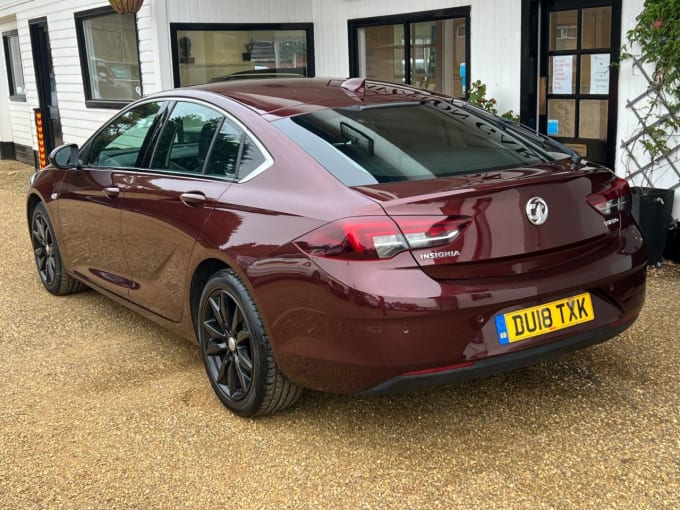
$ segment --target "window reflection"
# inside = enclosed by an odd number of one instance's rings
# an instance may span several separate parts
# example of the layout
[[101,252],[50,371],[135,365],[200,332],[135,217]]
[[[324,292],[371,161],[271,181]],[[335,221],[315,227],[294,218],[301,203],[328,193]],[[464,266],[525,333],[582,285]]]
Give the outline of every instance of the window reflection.
[[[363,77],[396,83],[405,83],[462,98],[465,94],[466,68],[466,21],[464,17],[453,18],[413,23],[403,23],[387,25],[359,27],[357,31],[357,40],[358,74]],[[410,67],[410,75],[406,75],[407,61]],[[407,30],[410,35],[407,42]]]
[[179,86],[188,86],[237,78],[264,76],[272,73],[309,76],[308,63],[307,31],[303,29],[279,30],[199,30],[188,29],[176,31],[176,50],[175,61],[179,71]]
[[89,99],[102,100],[123,100],[128,101],[139,98],[142,94],[137,41],[137,30],[134,14],[109,14],[89,17],[81,20],[79,27],[84,45],[81,51],[86,55],[87,63],[87,78],[89,82]]

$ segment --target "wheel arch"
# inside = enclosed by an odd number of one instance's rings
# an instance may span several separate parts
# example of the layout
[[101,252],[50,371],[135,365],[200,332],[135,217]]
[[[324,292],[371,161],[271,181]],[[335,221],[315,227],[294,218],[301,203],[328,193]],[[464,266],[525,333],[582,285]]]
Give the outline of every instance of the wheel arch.
[[43,201],[37,194],[31,193],[27,200],[27,222],[30,230],[30,225],[35,208],[39,203]]
[[204,287],[209,278],[218,271],[225,269],[232,269],[227,263],[222,260],[215,258],[209,258],[201,262],[196,268],[192,276],[189,291],[189,302],[193,329],[197,339],[198,337],[197,320],[200,298]]

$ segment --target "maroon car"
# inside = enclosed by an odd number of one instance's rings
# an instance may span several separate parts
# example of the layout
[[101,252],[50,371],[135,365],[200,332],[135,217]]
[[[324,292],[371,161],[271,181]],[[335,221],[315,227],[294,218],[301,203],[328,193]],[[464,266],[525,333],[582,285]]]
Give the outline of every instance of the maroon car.
[[514,368],[610,339],[634,323],[644,302],[646,247],[630,213],[630,187],[607,169],[584,160],[561,144],[449,97],[405,86],[368,81],[301,78],[235,81],[158,93],[133,103],[96,132],[80,149],[73,144],[60,147],[50,155],[51,166],[33,175],[26,208],[38,272],[46,290],[61,296],[90,286],[188,338],[198,338],[210,382],[221,401],[234,412],[248,416],[277,411],[295,402],[303,387],[332,392],[373,394],[409,390]]

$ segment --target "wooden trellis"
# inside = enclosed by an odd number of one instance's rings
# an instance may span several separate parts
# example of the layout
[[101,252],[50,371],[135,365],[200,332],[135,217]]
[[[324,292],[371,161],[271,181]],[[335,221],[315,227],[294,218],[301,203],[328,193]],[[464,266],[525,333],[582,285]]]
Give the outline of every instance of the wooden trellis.
[[[680,154],[680,133],[670,139],[675,143],[669,146],[669,151],[648,162],[640,163],[635,152],[640,153],[640,149],[635,150],[646,129],[652,129],[660,125],[665,119],[677,117],[679,111],[673,111],[663,95],[646,70],[639,59],[633,57],[633,65],[648,82],[647,90],[634,99],[627,101],[626,107],[634,114],[638,121],[640,127],[631,138],[622,142],[621,146],[629,163],[627,178],[639,183],[644,187],[655,187],[653,173],[673,171],[677,178],[674,184],[665,187],[675,189],[680,187],[680,170],[677,165]],[[661,110],[653,123],[645,125],[644,112],[646,108],[650,108],[654,102]]]

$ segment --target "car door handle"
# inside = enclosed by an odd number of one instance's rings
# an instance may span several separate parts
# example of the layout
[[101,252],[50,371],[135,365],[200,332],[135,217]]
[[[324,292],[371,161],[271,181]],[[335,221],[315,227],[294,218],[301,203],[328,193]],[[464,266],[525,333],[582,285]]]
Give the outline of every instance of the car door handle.
[[119,196],[120,190],[118,187],[112,186],[110,187],[105,187],[103,191],[106,196],[110,198],[115,198]]
[[190,206],[203,205],[201,204],[205,203],[206,198],[204,194],[199,192],[187,192],[180,195],[180,199],[185,205]]

